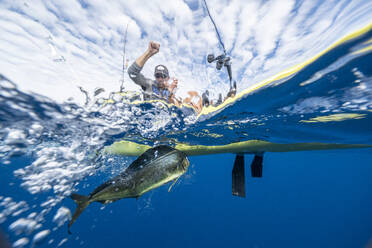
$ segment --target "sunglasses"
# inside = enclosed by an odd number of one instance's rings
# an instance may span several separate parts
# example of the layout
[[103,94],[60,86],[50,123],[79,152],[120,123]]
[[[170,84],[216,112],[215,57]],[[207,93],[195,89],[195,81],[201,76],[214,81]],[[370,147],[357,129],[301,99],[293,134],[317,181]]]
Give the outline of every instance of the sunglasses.
[[157,78],[163,78],[163,79],[167,78],[167,75],[166,75],[162,73],[156,73],[155,76]]

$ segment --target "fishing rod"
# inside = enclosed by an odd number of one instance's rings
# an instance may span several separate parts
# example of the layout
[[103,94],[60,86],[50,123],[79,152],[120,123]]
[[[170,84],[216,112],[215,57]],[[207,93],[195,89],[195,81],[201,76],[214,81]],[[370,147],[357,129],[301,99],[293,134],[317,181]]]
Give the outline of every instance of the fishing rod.
[[127,36],[127,32],[129,24],[129,21],[126,26],[126,28],[125,33],[123,38],[124,42],[123,51],[123,61],[122,76],[120,90],[120,92],[122,92],[124,88],[124,84],[125,70],[126,69],[125,62],[126,46]]
[[207,55],[207,59],[208,63],[212,63],[212,62],[216,61],[216,68],[217,70],[221,70],[222,66],[225,66],[227,70],[229,78],[230,86],[230,90],[229,95],[232,91],[236,92],[236,84],[235,80],[233,85],[232,82],[232,77],[231,62],[231,58],[227,55],[225,47],[217,27],[209,11],[208,4],[207,6],[206,0],[204,0],[204,2],[208,15],[209,16],[212,23],[213,24],[220,44],[223,49],[223,54],[220,55],[216,57],[215,58],[214,54],[209,54]]

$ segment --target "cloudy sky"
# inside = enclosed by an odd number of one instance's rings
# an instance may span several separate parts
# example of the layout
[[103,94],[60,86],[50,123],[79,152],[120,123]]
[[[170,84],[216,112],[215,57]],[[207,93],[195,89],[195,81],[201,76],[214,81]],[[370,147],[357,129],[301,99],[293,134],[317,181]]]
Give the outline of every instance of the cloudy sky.
[[[148,61],[143,70],[144,74],[151,78],[155,64],[164,64],[168,66],[171,76],[179,79],[179,96],[184,96],[188,90],[196,90],[200,93],[208,89],[216,95],[221,92],[225,92],[229,88],[225,72],[217,72],[214,66],[206,63],[206,54],[211,53],[219,54],[223,51],[220,46],[213,26],[207,14],[203,0],[154,0],[150,1],[140,0],[105,1],[95,0],[0,0],[0,73],[18,84],[19,88],[27,92],[32,91],[49,97],[59,102],[64,101],[71,97],[77,102],[82,103],[85,99],[77,87],[81,86],[92,94],[95,88],[102,87],[108,92],[119,90],[122,72],[123,36],[128,25],[126,49],[126,57],[130,64],[145,51],[150,40],[156,41],[161,44],[160,52]],[[238,82],[238,92],[287,68],[312,57],[344,36],[370,23],[372,19],[372,1],[366,0],[306,1],[280,0],[275,1],[237,0],[207,0],[208,6],[222,37],[227,51],[232,58],[234,76]],[[125,74],[125,87],[129,90],[140,90],[137,86]]]

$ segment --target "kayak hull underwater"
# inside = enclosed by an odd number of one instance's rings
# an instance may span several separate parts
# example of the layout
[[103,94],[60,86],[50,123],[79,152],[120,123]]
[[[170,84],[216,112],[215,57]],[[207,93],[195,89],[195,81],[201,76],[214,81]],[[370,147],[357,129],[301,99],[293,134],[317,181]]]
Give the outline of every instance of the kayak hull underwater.
[[[258,154],[266,152],[288,152],[305,151],[320,150],[343,149],[372,148],[372,145],[362,144],[346,144],[324,143],[297,143],[285,144],[275,143],[259,140],[248,140],[248,141],[233,143],[225,145],[213,146],[195,145],[177,144],[174,148],[183,152],[188,156],[203,155],[208,155],[224,153],[243,154]],[[112,154],[130,156],[138,156],[152,147],[150,146],[129,141],[124,140],[122,141],[116,142],[104,149],[105,153]]]

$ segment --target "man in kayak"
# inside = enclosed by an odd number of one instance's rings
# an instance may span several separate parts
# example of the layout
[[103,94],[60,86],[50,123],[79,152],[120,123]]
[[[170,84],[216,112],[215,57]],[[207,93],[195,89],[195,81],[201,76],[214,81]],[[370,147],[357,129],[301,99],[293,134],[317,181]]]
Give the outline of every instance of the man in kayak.
[[160,48],[160,44],[152,41],[150,41],[147,49],[144,54],[137,58],[135,62],[128,68],[128,73],[130,78],[137,84],[142,88],[144,96],[144,100],[163,99],[170,103],[178,105],[179,101],[175,97],[174,92],[177,87],[178,81],[177,79],[173,79],[173,82],[170,84],[168,83],[169,79],[169,73],[167,67],[163,65],[156,65],[154,73],[155,80],[150,79],[145,77],[141,72],[142,68],[149,58],[158,53]]

